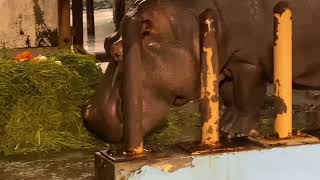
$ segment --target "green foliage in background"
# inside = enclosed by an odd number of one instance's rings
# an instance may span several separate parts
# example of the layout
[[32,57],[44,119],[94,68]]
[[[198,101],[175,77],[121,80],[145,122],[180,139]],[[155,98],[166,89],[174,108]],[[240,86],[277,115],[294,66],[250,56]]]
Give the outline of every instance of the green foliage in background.
[[89,149],[104,144],[97,140],[83,127],[82,111],[89,99],[94,93],[96,87],[101,80],[103,76],[101,69],[95,65],[95,60],[86,56],[64,52],[49,57],[49,59],[38,63],[24,62],[20,62],[2,57],[0,60],[0,153],[7,155],[39,151],[59,151],[63,149]]

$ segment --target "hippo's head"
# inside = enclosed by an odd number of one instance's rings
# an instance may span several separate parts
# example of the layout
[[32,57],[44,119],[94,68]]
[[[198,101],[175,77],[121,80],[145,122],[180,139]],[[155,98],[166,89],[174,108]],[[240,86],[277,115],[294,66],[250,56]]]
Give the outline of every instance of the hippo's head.
[[[86,120],[89,126],[106,141],[117,141],[121,140],[123,136],[124,120],[124,114],[123,110],[124,102],[124,96],[135,101],[138,97],[142,102],[142,115],[143,133],[144,135],[162,124],[168,114],[171,105],[181,105],[189,101],[198,97],[200,80],[198,24],[196,16],[178,7],[171,6],[167,4],[152,4],[158,1],[151,2],[153,3],[148,2],[135,4],[123,19],[121,27],[118,33],[111,37],[106,39],[105,48],[113,57],[106,71],[104,80],[88,108],[86,112]],[[139,84],[139,89],[129,89],[136,84]]]

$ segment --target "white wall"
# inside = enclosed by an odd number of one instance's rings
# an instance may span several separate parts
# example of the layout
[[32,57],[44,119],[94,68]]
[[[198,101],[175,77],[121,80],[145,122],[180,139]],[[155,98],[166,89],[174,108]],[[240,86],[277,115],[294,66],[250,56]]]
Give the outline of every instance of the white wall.
[[30,47],[39,47],[44,46],[48,47],[52,46],[56,46],[56,42],[58,42],[58,38],[54,40],[57,35],[58,23],[58,0],[0,0],[0,49],[5,47],[8,48],[23,48],[28,47],[28,38],[30,42]]

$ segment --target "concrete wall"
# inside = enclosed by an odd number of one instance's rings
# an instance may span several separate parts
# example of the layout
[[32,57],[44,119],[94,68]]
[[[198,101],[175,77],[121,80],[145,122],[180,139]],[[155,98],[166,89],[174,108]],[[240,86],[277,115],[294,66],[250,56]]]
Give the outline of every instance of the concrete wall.
[[[124,179],[135,180],[319,180],[320,178],[319,164],[320,158],[320,145],[308,145],[304,146],[301,146],[260,150],[244,152],[228,153],[217,155],[197,156],[192,158],[192,163],[187,167],[176,170],[168,170],[174,166],[164,165],[157,167],[154,165],[145,165],[137,171],[131,173]],[[179,160],[174,160],[175,164],[179,164]]]
[[38,47],[54,47],[58,46],[58,0],[0,0],[0,49],[5,48],[15,48]]

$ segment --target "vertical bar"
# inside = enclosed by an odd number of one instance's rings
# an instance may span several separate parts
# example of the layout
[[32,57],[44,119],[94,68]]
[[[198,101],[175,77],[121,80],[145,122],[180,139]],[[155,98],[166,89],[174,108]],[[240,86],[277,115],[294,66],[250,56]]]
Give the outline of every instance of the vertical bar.
[[275,96],[275,105],[276,111],[275,130],[278,134],[280,138],[288,138],[292,136],[292,18],[291,20],[292,14],[288,4],[284,2],[280,2],[275,6],[274,13],[274,25],[275,23],[274,31],[275,35],[274,52],[274,74]]
[[200,106],[202,125],[202,144],[206,146],[219,146],[219,104],[218,65],[218,50],[216,36],[216,25],[214,16],[213,12],[209,10],[200,16],[200,28],[201,66],[201,97]]
[[143,138],[144,132],[142,122],[142,81],[141,48],[142,43],[140,33],[141,27],[141,23],[138,18],[130,17],[132,18],[125,19],[123,25],[123,45],[124,49],[123,70],[123,89],[122,87],[124,120],[125,131],[124,131],[127,142],[127,150],[135,154],[139,154],[143,153]]
[[113,3],[113,22],[114,22],[116,27],[116,31],[118,31],[120,27],[121,21],[124,16],[126,12],[126,4],[127,4],[126,0],[113,0],[112,5]]
[[86,0],[86,6],[87,22],[87,32],[89,36],[94,36],[95,34],[95,28],[94,11],[94,1],[92,0]]
[[70,0],[59,0],[58,3],[58,8],[59,28],[59,48],[62,49],[70,49],[71,45],[71,34],[70,15]]
[[[83,46],[83,7],[83,1],[81,0],[72,0],[72,14],[73,32],[73,45],[75,50],[78,51],[84,51]],[[84,52],[79,52],[82,53]]]

